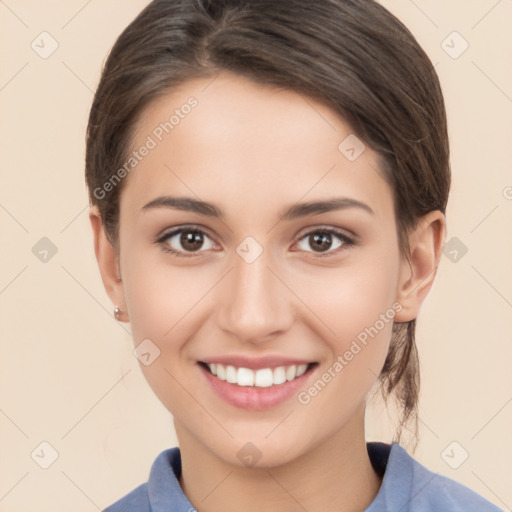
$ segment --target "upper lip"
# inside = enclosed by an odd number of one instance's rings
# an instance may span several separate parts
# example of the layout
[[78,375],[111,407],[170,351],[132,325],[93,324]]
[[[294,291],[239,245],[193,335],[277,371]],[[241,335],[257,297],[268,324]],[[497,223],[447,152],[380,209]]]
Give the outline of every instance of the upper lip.
[[250,357],[239,355],[233,355],[229,356],[222,356],[207,358],[199,361],[208,364],[221,364],[225,366],[229,365],[240,368],[246,368],[255,370],[265,368],[276,368],[282,366],[300,365],[313,363],[315,361],[279,356]]

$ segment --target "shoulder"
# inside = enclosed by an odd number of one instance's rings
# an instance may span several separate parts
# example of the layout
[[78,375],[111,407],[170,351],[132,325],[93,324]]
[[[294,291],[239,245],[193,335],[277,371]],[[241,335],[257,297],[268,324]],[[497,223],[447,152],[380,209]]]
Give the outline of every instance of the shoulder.
[[190,509],[191,507],[183,508],[188,502],[182,492],[178,480],[181,473],[181,459],[179,447],[166,449],[157,456],[152,465],[148,481],[140,485],[114,503],[102,511],[105,512],[144,512],[159,511],[163,509],[170,512]]
[[[425,512],[429,511],[458,512],[499,512],[500,509],[467,487],[449,478],[429,470],[414,459],[399,444],[393,443],[388,451],[389,454],[381,487],[374,501],[367,511],[374,512],[397,509],[403,511]],[[375,451],[382,456],[382,443],[370,443],[380,445]]]

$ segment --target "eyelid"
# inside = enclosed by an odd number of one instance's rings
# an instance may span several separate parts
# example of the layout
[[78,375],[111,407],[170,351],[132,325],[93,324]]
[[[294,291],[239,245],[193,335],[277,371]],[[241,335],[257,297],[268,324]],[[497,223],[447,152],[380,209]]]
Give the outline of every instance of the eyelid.
[[295,236],[299,240],[311,233],[322,232],[326,232],[333,233],[337,235],[348,239],[356,243],[360,238],[353,232],[347,229],[342,228],[329,225],[310,225],[300,229]]
[[202,225],[198,224],[184,224],[166,228],[159,233],[155,238],[155,242],[165,239],[172,235],[176,234],[177,232],[189,230],[192,231],[198,231],[203,233],[207,235],[211,238],[213,237],[210,234],[209,229]]

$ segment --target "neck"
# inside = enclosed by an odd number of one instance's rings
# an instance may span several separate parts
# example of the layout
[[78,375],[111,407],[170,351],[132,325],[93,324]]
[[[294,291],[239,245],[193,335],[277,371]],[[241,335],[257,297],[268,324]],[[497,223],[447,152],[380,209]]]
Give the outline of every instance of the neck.
[[180,482],[183,491],[194,507],[202,512],[233,512],[241,510],[245,512],[258,512],[271,509],[283,512],[339,510],[346,512],[366,510],[375,497],[382,481],[372,467],[368,454],[364,434],[364,405],[350,424],[299,457],[284,464],[268,468],[249,468],[232,465],[219,458],[176,422],[176,430],[180,444],[182,467]]

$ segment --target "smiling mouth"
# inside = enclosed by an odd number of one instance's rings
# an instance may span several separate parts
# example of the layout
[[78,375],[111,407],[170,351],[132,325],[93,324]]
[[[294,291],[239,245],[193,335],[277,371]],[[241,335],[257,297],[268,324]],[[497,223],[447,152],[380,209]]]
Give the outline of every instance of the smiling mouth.
[[225,365],[218,363],[208,363],[199,361],[199,364],[209,372],[220,380],[243,387],[253,387],[266,388],[276,386],[295,380],[311,370],[317,363],[316,362],[298,365],[281,366],[273,368],[263,368],[255,370],[242,367],[236,367],[232,365]]

